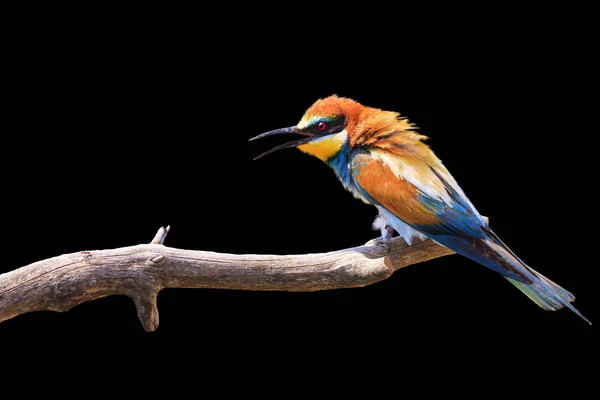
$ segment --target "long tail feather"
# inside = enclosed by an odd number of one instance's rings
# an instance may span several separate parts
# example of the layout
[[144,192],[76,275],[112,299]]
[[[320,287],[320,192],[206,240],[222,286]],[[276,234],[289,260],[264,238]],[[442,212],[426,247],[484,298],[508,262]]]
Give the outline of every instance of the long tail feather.
[[508,277],[505,278],[539,306],[545,310],[554,311],[562,308],[567,307],[584,320],[591,325],[591,322],[577,310],[574,306],[569,304],[576,299],[572,294],[553,282],[539,274],[537,274],[540,279],[540,283],[530,283],[528,284],[520,282]]
[[564,308],[568,308],[584,320],[591,324],[571,303],[576,299],[571,293],[529,267],[523,262],[490,230],[486,230],[484,238],[474,239],[457,236],[438,236],[433,239],[459,253],[501,274],[539,306],[544,309],[553,311]]
[[568,308],[584,320],[591,325],[591,322],[586,318],[571,304],[575,299],[574,295],[568,291],[529,267],[518,258],[492,231],[487,231],[489,239],[485,240],[486,244],[504,261],[509,265],[505,265],[514,271],[519,271],[520,276],[528,278],[526,281],[520,281],[504,274],[507,279],[540,307],[546,310],[553,311],[561,309],[565,307]]

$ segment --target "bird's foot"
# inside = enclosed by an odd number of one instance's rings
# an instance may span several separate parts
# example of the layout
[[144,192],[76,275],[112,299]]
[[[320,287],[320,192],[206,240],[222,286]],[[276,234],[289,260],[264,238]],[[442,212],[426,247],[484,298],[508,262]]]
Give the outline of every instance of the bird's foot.
[[377,245],[381,246],[386,247],[390,244],[389,243],[393,237],[393,233],[394,231],[392,227],[388,225],[385,226],[385,227],[381,229],[382,235],[382,236],[374,239],[366,243],[366,245]]

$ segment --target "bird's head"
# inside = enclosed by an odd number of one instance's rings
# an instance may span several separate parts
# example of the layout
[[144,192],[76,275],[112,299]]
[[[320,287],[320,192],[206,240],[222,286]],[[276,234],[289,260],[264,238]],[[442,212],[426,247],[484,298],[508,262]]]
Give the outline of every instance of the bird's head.
[[299,123],[295,126],[274,130],[250,139],[254,140],[270,136],[282,134],[295,134],[302,135],[302,138],[277,146],[255,158],[259,158],[281,149],[296,147],[305,152],[326,161],[335,156],[348,141],[349,134],[356,126],[360,113],[365,107],[350,99],[331,96],[314,103],[305,113]]
[[382,138],[389,138],[400,132],[407,132],[414,127],[407,120],[400,118],[398,113],[385,111],[364,106],[351,99],[339,97],[334,95],[317,101],[307,110],[299,123],[295,126],[270,131],[249,140],[254,140],[270,136],[282,134],[295,134],[302,135],[302,138],[280,145],[260,155],[256,159],[282,149],[295,147],[326,162],[339,154],[346,144],[348,149],[363,145],[368,145],[373,139]]

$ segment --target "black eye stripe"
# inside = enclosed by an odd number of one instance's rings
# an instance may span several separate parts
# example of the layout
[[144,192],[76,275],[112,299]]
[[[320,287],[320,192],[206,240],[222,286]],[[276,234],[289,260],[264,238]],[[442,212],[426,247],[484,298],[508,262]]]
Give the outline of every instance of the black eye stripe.
[[[339,117],[332,119],[326,118],[317,121],[309,126],[304,130],[316,136],[324,136],[341,132],[346,126],[346,122],[344,117]],[[319,129],[319,124],[322,122],[326,124],[326,128],[323,130]]]

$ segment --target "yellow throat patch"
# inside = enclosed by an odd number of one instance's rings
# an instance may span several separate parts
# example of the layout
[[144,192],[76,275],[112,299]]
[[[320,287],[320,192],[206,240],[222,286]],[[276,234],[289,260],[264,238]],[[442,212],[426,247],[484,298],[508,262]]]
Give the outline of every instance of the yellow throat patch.
[[346,142],[348,137],[346,130],[344,130],[336,134],[327,136],[313,140],[311,142],[298,146],[298,149],[304,152],[312,155],[324,161],[328,160],[332,157],[337,154]]

